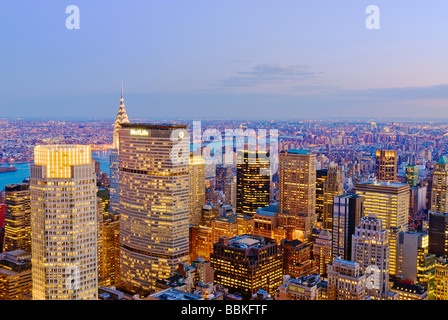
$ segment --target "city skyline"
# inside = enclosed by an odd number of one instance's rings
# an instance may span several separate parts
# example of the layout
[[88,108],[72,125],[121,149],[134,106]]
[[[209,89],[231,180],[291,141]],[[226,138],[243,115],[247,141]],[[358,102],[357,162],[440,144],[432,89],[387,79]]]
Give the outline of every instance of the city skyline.
[[[448,88],[446,55],[448,48],[443,38],[447,23],[443,15],[448,4],[435,0],[423,6],[417,1],[395,3],[375,1],[380,13],[380,30],[366,29],[367,9],[371,2],[284,1],[280,4],[267,1],[253,1],[209,2],[196,0],[187,4],[177,1],[166,3],[136,1],[127,6],[122,0],[93,3],[81,0],[75,3],[43,1],[18,4],[2,0],[0,18],[0,117],[17,118],[66,118],[101,119],[114,117],[122,78],[130,118],[163,119],[269,119],[374,118],[387,116],[391,118],[448,118],[446,109]],[[68,30],[65,23],[69,16],[65,9],[70,5],[76,5],[80,12],[80,29]]]
[[[275,312],[270,301],[343,300],[448,300],[448,71],[445,12],[448,6],[443,0],[394,2],[383,0],[336,1],[262,0],[127,1],[47,0],[15,2],[0,0],[0,300],[148,300],[185,301],[189,306],[162,306],[164,314],[258,314],[276,317],[286,308]],[[190,301],[223,301],[225,308],[195,307]]]

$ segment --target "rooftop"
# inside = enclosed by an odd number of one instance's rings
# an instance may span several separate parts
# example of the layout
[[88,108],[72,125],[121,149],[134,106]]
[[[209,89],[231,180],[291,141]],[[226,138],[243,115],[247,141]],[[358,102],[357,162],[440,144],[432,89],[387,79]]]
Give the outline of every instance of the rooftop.
[[177,289],[171,288],[169,288],[156,293],[151,295],[151,297],[161,300],[202,300],[202,297],[198,295],[188,293]]
[[359,185],[369,185],[374,186],[389,187],[393,187],[397,188],[399,187],[408,186],[408,184],[407,183],[403,183],[386,181],[374,181],[372,182],[361,182],[356,184]]
[[189,125],[179,124],[162,124],[164,123],[158,124],[138,123],[125,123],[120,126],[122,127],[133,128],[137,128],[156,129],[172,129],[187,128],[188,126]]
[[447,156],[444,156],[440,157],[440,158],[437,163],[440,164],[447,164],[448,162],[448,158]]
[[285,152],[288,152],[286,153],[297,154],[309,154],[310,152],[306,150],[302,149],[291,149]]

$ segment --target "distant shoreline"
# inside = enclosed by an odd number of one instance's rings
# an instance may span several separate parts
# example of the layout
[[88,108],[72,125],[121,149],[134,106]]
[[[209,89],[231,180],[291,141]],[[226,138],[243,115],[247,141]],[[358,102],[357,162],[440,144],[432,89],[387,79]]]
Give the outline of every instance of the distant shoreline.
[[17,171],[17,168],[15,166],[11,165],[12,166],[8,166],[0,167],[0,174],[3,173],[13,172]]
[[23,164],[30,164],[33,162],[15,162],[11,163],[3,162],[5,163],[0,163],[0,167],[4,165],[8,165]]

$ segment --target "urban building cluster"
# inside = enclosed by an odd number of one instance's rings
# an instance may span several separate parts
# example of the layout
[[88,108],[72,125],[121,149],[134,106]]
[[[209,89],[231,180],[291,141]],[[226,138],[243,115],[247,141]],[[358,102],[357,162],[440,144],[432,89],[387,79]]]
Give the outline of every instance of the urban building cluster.
[[[128,120],[122,92],[119,110],[113,128],[108,122],[49,124],[43,127],[32,122],[0,122],[0,128],[5,135],[0,148],[0,162],[32,161],[29,180],[7,185],[0,194],[0,300],[68,300],[79,299],[102,300],[432,300],[448,300],[448,156],[446,133],[448,128],[443,124],[348,122],[327,121],[263,122],[203,121],[204,128],[215,126],[221,131],[230,126],[246,129],[275,128],[279,130],[278,171],[271,175],[269,171],[270,159],[262,150],[235,149],[235,165],[210,164],[190,150],[189,123],[148,123]],[[107,144],[110,150],[110,173],[106,178],[91,155],[93,147]]]

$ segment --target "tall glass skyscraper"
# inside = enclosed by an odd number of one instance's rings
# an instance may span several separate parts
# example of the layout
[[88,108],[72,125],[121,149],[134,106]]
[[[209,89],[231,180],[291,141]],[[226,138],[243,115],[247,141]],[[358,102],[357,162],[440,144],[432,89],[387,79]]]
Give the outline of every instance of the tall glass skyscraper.
[[136,286],[143,289],[154,289],[155,281],[167,278],[175,271],[179,263],[189,262],[189,213],[190,209],[189,178],[189,138],[186,125],[159,125],[137,124],[123,124],[119,132],[119,146],[120,234],[120,244],[121,278],[124,283],[130,286]]
[[34,163],[31,167],[30,187],[31,195],[31,238],[32,260],[32,292],[34,300],[72,300],[97,299],[98,278],[97,255],[97,207],[95,165],[92,159],[90,146],[78,145],[45,145],[34,147]]
[[28,183],[19,183],[21,184],[5,185],[5,202],[6,206],[5,219],[5,233],[4,244],[5,252],[7,251],[24,250],[30,252],[31,250],[31,235],[30,237],[31,221],[30,192]]
[[269,206],[270,194],[270,163],[269,154],[266,152],[250,150],[239,150],[237,157],[237,174],[236,212],[253,217],[258,208],[263,208]]

